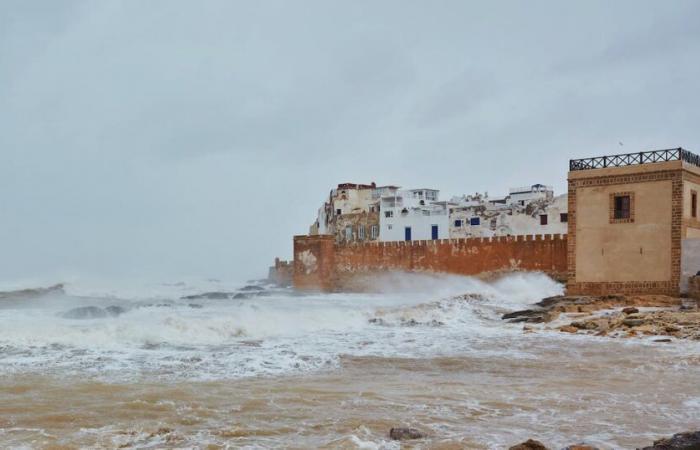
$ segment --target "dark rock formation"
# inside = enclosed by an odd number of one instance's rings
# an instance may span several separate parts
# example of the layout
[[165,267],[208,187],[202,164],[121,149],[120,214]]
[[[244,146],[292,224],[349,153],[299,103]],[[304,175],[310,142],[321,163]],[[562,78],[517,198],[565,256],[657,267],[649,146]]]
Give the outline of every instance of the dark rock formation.
[[264,288],[256,285],[246,285],[239,290],[245,292],[252,291],[260,291],[264,290]]
[[679,433],[669,438],[666,438],[654,441],[653,446],[644,447],[642,450],[700,450],[700,431]]
[[401,440],[420,439],[425,437],[425,434],[413,428],[403,427],[396,427],[390,429],[389,435],[390,439],[395,440]]
[[112,305],[105,308],[105,310],[109,316],[118,316],[128,311],[124,308],[120,306],[116,305]]
[[109,317],[109,313],[105,310],[101,308],[94,306],[86,306],[72,309],[62,314],[62,318],[75,319],[89,319]]
[[206,292],[201,294],[197,294],[185,296],[182,297],[182,299],[187,300],[198,300],[203,299],[220,300],[227,299],[231,298],[233,294],[228,292],[214,291],[212,292]]
[[509,450],[549,450],[546,446],[540,442],[532,439],[528,439],[528,440],[522,443],[510,447]]
[[548,322],[557,318],[560,313],[588,313],[603,309],[620,307],[643,306],[677,306],[681,304],[681,299],[660,295],[629,296],[619,295],[605,295],[603,296],[558,296],[546,298],[535,304],[529,309],[503,314],[502,319],[513,323],[522,322],[533,323]]
[[64,295],[64,284],[57,284],[46,288],[35,288],[0,292],[0,300],[23,300],[40,297],[46,295],[51,294]]

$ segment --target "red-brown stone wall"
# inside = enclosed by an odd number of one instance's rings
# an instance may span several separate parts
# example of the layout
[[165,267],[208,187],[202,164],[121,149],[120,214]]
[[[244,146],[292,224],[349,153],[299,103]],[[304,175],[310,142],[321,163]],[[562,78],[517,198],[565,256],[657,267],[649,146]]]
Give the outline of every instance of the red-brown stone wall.
[[[333,245],[332,249],[318,246],[312,239],[317,237],[295,236],[295,287],[305,289],[339,290],[346,280],[354,275],[370,274],[383,271],[432,272],[470,275],[503,270],[542,271],[559,277],[567,273],[567,240],[565,235],[543,235],[539,236],[517,236],[424,241],[394,242],[376,242],[346,245]],[[309,258],[309,253],[314,253],[314,258]]]

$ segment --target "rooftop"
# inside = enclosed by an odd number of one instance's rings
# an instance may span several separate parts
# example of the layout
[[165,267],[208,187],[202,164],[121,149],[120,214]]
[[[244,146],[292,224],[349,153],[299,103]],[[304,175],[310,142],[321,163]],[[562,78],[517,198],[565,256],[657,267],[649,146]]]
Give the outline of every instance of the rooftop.
[[570,171],[588,170],[612,167],[616,167],[674,161],[683,161],[700,167],[700,156],[680,147],[679,148],[656,150],[638,152],[634,153],[620,154],[570,160]]

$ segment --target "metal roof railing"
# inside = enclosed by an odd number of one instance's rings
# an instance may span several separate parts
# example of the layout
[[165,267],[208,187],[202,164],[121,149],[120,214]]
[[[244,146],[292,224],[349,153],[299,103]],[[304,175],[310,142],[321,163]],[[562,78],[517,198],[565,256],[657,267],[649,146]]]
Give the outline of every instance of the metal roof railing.
[[679,147],[680,148],[645,151],[632,153],[612,155],[570,160],[569,171],[589,170],[612,167],[620,167],[634,165],[673,161],[684,161],[700,167],[700,156],[689,151]]

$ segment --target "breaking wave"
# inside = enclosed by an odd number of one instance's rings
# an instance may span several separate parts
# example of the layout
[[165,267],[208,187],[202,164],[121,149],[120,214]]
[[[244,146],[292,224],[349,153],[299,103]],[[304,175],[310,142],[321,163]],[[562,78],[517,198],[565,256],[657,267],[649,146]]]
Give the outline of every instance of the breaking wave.
[[[520,334],[519,328],[506,326],[498,319],[503,312],[562,292],[562,286],[541,273],[517,273],[489,282],[467,277],[394,274],[386,276],[377,283],[378,292],[367,294],[329,294],[301,295],[259,284],[245,286],[211,281],[195,285],[183,282],[142,289],[138,295],[124,296],[124,290],[66,287],[62,290],[38,291],[41,295],[13,297],[0,303],[0,350],[0,370],[17,372],[41,370],[66,374],[85,373],[107,378],[142,376],[195,379],[215,379],[245,376],[292,373],[338,366],[341,356],[436,356],[473,351],[495,335]],[[497,346],[488,351],[507,353],[516,358],[521,350]]]

